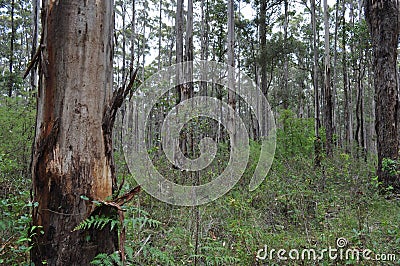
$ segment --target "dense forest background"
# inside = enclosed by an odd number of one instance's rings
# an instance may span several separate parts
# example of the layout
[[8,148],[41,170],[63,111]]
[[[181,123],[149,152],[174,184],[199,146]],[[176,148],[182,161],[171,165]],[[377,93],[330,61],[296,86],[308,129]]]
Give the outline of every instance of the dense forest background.
[[[260,150],[260,133],[248,104],[240,97],[216,85],[195,84],[188,92],[182,89],[165,95],[154,109],[146,132],[148,151],[159,171],[181,184],[210,181],[223,171],[229,156],[229,134],[220,124],[209,119],[201,119],[185,126],[182,147],[188,156],[198,157],[197,142],[205,136],[211,136],[218,144],[218,153],[212,164],[194,178],[192,174],[175,168],[162,153],[160,130],[165,114],[180,100],[198,95],[208,95],[224,101],[235,108],[247,125],[250,138],[250,159],[243,177],[231,191],[214,202],[196,207],[178,207],[161,202],[142,191],[125,207],[125,264],[130,265],[265,265],[377,265],[375,261],[325,257],[321,260],[283,261],[275,257],[268,261],[257,259],[257,252],[264,247],[289,250],[311,248],[318,250],[336,246],[338,238],[345,238],[347,247],[361,251],[369,249],[389,265],[400,263],[400,235],[399,160],[380,155],[379,148],[385,139],[379,138],[377,120],[386,119],[386,113],[376,113],[377,107],[383,103],[376,88],[376,53],[372,36],[374,19],[369,1],[354,0],[320,1],[290,0],[224,1],[220,0],[172,1],[141,0],[137,1],[114,0],[114,29],[113,80],[114,91],[126,84],[133,71],[137,69],[133,90],[154,73],[178,62],[197,60],[209,60],[226,63],[249,76],[269,100],[277,128],[277,145],[273,165],[265,180],[257,190],[249,192],[248,185],[258,161]],[[33,239],[41,230],[32,226],[31,210],[39,203],[32,200],[31,163],[35,132],[36,102],[39,84],[37,59],[43,46],[41,4],[39,0],[0,1],[0,168],[0,265],[29,265]],[[115,162],[120,195],[137,186],[133,173],[128,172],[122,149],[121,128],[117,125],[114,131]],[[119,253],[99,254],[92,262],[96,265],[122,264]],[[97,216],[74,226],[77,231],[114,222]],[[396,81],[396,95],[387,102],[398,106],[398,81]],[[400,26],[393,20],[393,35],[398,37]],[[396,126],[396,139],[394,148],[398,154],[398,137],[400,126]],[[396,114],[394,124],[398,125],[400,116]]]

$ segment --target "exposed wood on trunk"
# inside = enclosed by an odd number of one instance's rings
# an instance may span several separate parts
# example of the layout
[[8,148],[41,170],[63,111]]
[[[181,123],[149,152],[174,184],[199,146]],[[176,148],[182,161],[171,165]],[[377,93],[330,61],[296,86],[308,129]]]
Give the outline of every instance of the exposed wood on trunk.
[[49,265],[89,265],[90,261],[99,253],[111,253],[118,249],[117,232],[107,227],[100,231],[94,230],[82,232],[72,232],[74,227],[91,214],[95,207],[93,203],[82,199],[81,194],[100,201],[110,197],[116,185],[112,157],[111,140],[105,135],[103,121],[105,110],[110,103],[112,91],[113,21],[113,1],[48,1],[44,0],[42,21],[43,35],[43,49],[41,53],[39,67],[40,74],[35,145],[32,166],[33,190],[33,200],[39,204],[33,211],[33,225],[42,227],[44,234],[37,233],[31,253],[32,262],[40,266],[44,260]]

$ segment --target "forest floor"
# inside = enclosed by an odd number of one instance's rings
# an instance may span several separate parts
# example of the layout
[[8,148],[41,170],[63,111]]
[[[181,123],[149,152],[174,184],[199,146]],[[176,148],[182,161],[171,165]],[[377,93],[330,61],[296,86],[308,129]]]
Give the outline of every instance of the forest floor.
[[[313,125],[311,120],[291,118],[286,121],[285,130],[278,129],[277,147],[273,164],[265,180],[255,191],[249,192],[248,186],[258,159],[260,145],[253,140],[250,144],[250,161],[243,177],[229,193],[210,203],[197,207],[179,207],[160,202],[143,191],[127,206],[125,216],[127,265],[217,265],[398,265],[400,261],[400,198],[388,188],[385,194],[381,194],[375,173],[376,159],[373,155],[361,156],[354,147],[352,154],[337,147],[331,159],[324,157],[320,167],[314,168]],[[28,170],[13,171],[19,164],[10,156],[0,153],[1,181],[3,188],[0,200],[1,219],[0,224],[0,265],[29,265],[29,240],[33,237],[29,228],[31,207],[30,196],[30,181],[22,174]],[[204,173],[206,181],[211,179],[223,168],[229,154],[228,145],[221,144],[215,161],[209,172]],[[116,159],[119,171],[119,179],[125,178],[124,192],[138,185],[127,172],[121,155],[117,152]],[[180,171],[169,168],[164,157],[157,158],[159,171],[168,171],[173,180],[183,179]],[[94,265],[109,265],[116,256],[99,256]]]

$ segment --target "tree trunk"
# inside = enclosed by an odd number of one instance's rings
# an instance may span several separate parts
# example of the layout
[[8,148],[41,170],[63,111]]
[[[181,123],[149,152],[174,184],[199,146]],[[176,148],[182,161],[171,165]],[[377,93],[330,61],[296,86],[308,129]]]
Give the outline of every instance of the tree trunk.
[[[336,107],[337,102],[338,104],[337,97],[337,93],[338,73],[337,69],[338,63],[338,55],[337,48],[338,38],[339,16],[339,0],[337,0],[335,6],[336,4],[335,11],[335,23],[334,44],[334,56],[333,69],[332,100],[332,110],[333,130],[332,128],[333,134],[337,133],[339,136],[341,131],[339,123],[339,109],[337,113],[335,109]],[[340,138],[338,135],[338,140],[335,144],[336,146],[340,146]],[[339,127],[338,129],[336,128]]]
[[400,183],[399,176],[390,174],[388,170],[382,169],[382,162],[385,158],[397,161],[399,148],[398,131],[398,110],[399,106],[398,91],[397,52],[400,25],[399,27],[399,1],[395,0],[386,1],[380,0],[366,0],[366,17],[369,27],[373,46],[374,58],[374,80],[376,103],[376,124],[378,159],[378,167],[377,172],[379,180],[383,182],[384,188],[391,186],[397,191],[400,191]]
[[328,156],[332,156],[333,136],[333,131],[332,110],[333,109],[332,104],[331,85],[330,78],[331,77],[330,70],[330,58],[329,23],[329,17],[327,0],[324,0],[324,17],[325,39],[325,70],[324,77],[325,99],[325,118],[326,140],[326,153]]
[[288,0],[284,0],[284,52],[284,60],[283,87],[282,89],[283,91],[281,95],[283,96],[282,99],[282,104],[284,109],[288,109],[289,107],[289,96],[288,77],[289,72],[288,74],[289,69],[288,68],[289,58],[287,50],[288,50],[288,33],[289,15],[288,11],[289,5]]
[[[31,58],[33,59],[35,56],[38,47],[39,23],[39,19],[40,7],[39,0],[33,0],[32,3],[32,21],[33,25],[32,34],[32,39]],[[38,84],[37,74],[37,70],[36,68],[32,68],[30,76],[30,80],[31,90],[34,91],[36,90]]]
[[321,142],[319,134],[320,121],[319,110],[319,100],[318,77],[318,55],[317,38],[316,19],[315,4],[315,0],[311,0],[311,17],[313,36],[313,52],[314,56],[313,73],[314,98],[314,108],[315,120],[314,124],[315,130],[315,136],[316,138],[314,146],[315,154],[315,159],[314,163],[316,167],[320,166],[321,158]]
[[14,60],[14,53],[15,33],[15,19],[14,21],[15,1],[13,0],[11,2],[11,9],[10,13],[11,23],[11,33],[10,48],[9,67],[9,71],[8,90],[8,96],[11,97],[13,92],[14,82],[14,72],[13,68]]
[[157,70],[160,71],[161,69],[161,65],[162,47],[162,9],[163,7],[162,0],[160,0],[159,3],[159,28],[158,35],[159,33],[158,40],[158,59]]
[[31,259],[36,266],[45,262],[49,265],[89,265],[91,260],[99,253],[113,253],[118,247],[117,233],[106,226],[103,230],[73,231],[76,226],[93,212],[95,204],[80,197],[84,195],[91,199],[102,200],[111,197],[116,185],[112,151],[111,132],[104,125],[104,113],[110,102],[112,90],[113,22],[113,1],[106,0],[98,1],[84,1],[78,0],[56,1],[44,0],[43,5],[43,22],[42,59],[39,66],[40,73],[35,142],[32,161],[33,199],[39,205],[33,209],[33,226],[41,226],[34,238]]
[[343,70],[343,77],[344,99],[344,114],[345,126],[345,148],[346,152],[350,152],[352,147],[352,111],[350,102],[351,100],[351,92],[349,92],[348,72],[347,67],[347,56],[346,47],[347,43],[346,40],[347,36],[346,27],[346,10],[345,1],[343,1],[342,10],[342,19],[343,23],[342,28],[342,41],[343,53],[342,58]]
[[[182,63],[183,61],[183,0],[178,0],[177,3],[176,15],[175,22],[176,44],[176,64]],[[181,100],[181,86],[177,86],[177,95],[176,104],[179,104]],[[181,77],[183,74],[181,69],[177,67],[177,81],[180,85]]]
[[[228,0],[228,27],[227,50],[227,56],[228,64],[230,67],[228,71],[229,85],[229,89],[235,89],[235,74],[233,71],[235,67],[234,46],[235,46],[234,25],[234,5],[233,0]],[[232,90],[228,90],[228,103],[232,108],[234,111],[236,107],[236,101],[235,94]]]

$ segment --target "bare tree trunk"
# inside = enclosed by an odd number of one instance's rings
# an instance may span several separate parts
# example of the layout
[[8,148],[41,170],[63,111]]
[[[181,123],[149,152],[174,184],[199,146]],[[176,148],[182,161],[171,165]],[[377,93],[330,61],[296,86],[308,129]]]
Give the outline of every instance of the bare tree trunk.
[[126,5],[125,1],[122,1],[121,6],[122,4],[122,81],[123,83],[127,74],[126,67]]
[[344,111],[345,117],[344,115],[345,125],[345,148],[346,152],[350,152],[352,144],[352,112],[350,104],[350,100],[351,96],[349,92],[348,72],[347,67],[347,59],[346,44],[347,46],[346,37],[346,26],[345,28],[346,20],[345,16],[346,12],[345,0],[343,1],[342,10],[342,39],[343,55],[342,59],[343,69],[343,77],[344,99]]
[[13,68],[14,62],[14,53],[15,33],[15,20],[14,16],[15,6],[15,1],[13,0],[11,2],[11,10],[10,14],[11,22],[11,33],[10,48],[9,67],[9,74],[10,76],[8,82],[8,96],[11,97],[13,92],[14,82],[14,72]]
[[288,63],[289,58],[287,53],[288,39],[288,25],[289,21],[288,4],[289,6],[288,0],[284,0],[284,52],[285,50],[284,59],[284,67],[283,88],[282,98],[283,106],[284,110],[289,108],[289,102],[288,73]]
[[31,260],[37,266],[45,262],[49,265],[89,265],[91,260],[99,253],[112,253],[118,248],[117,232],[107,227],[102,230],[73,231],[74,227],[94,211],[95,204],[80,197],[84,195],[91,199],[103,200],[111,196],[116,185],[112,149],[111,136],[103,117],[110,102],[112,90],[113,20],[113,1],[106,0],[98,1],[82,1],[78,0],[58,1],[43,0],[43,49],[39,68],[40,74],[35,141],[32,165],[33,191],[33,201],[39,204],[33,210],[33,226],[39,226],[33,241],[33,247],[31,251]]
[[314,97],[314,105],[315,123],[314,128],[315,126],[315,136],[316,138],[314,146],[315,154],[315,163],[314,161],[316,167],[320,166],[321,158],[321,148],[322,150],[321,140],[319,134],[320,120],[319,111],[320,113],[319,104],[319,99],[318,76],[318,55],[317,38],[316,19],[315,4],[315,0],[311,0],[311,17],[313,36],[313,52],[314,56],[313,73]]
[[[337,66],[338,58],[337,47],[338,37],[339,17],[339,0],[336,1],[335,16],[335,23],[334,44],[334,52],[333,73],[333,82],[332,86],[333,92],[332,99],[332,103],[333,109],[332,107],[333,127],[333,135],[336,132],[340,134],[341,128],[340,130],[338,115],[340,113],[335,111],[336,105],[338,105],[338,102],[336,98],[337,96],[337,85],[338,81]],[[338,138],[339,140],[338,142],[341,142],[340,138]],[[339,143],[335,144],[340,146]],[[337,126],[339,126],[339,129],[337,129]]]
[[[175,23],[176,43],[176,63],[178,64],[183,62],[183,0],[177,0],[177,6]],[[176,102],[178,105],[181,101],[181,86],[177,86],[177,97]],[[181,78],[183,74],[180,68],[177,68],[177,76],[178,84],[180,84]]]
[[374,58],[374,80],[376,103],[376,124],[378,155],[378,167],[377,172],[379,180],[383,182],[384,188],[391,186],[397,191],[400,191],[400,182],[398,174],[391,174],[389,171],[382,168],[382,163],[383,159],[397,160],[399,150],[398,127],[398,111],[399,107],[398,90],[397,51],[400,27],[399,15],[400,9],[398,0],[391,0],[387,1],[379,0],[378,1],[366,0],[366,17],[369,27],[373,46]]
[[[235,76],[233,70],[235,67],[235,61],[234,48],[235,44],[234,27],[234,5],[233,0],[228,0],[228,26],[227,49],[228,65],[231,67],[228,72],[229,84],[229,88],[231,89],[235,89]],[[229,90],[228,95],[228,104],[235,110],[236,106],[236,102],[235,93],[231,90]]]
[[325,118],[326,140],[326,152],[328,156],[332,156],[333,134],[333,130],[332,111],[333,107],[332,106],[331,85],[330,78],[331,78],[330,71],[330,58],[329,23],[329,17],[327,0],[324,0],[324,15],[325,37],[325,74],[324,78],[325,92]]
[[268,93],[267,88],[267,77],[266,54],[266,12],[267,4],[266,0],[260,0],[260,6],[259,19],[260,23],[259,27],[260,49],[260,55],[261,81],[260,83],[261,89],[266,97]]
[[160,0],[159,3],[159,30],[158,35],[159,33],[158,40],[158,66],[157,68],[159,72],[161,69],[161,56],[162,44],[161,46],[162,38],[162,9],[163,5],[162,4],[162,0]]
[[[38,47],[39,24],[39,15],[40,5],[39,0],[33,0],[32,3],[33,14],[32,17],[33,28],[32,33],[32,43],[31,56],[32,60],[33,60],[36,54]],[[37,70],[34,66],[31,70],[30,75],[30,79],[31,91],[35,91],[38,85]]]

